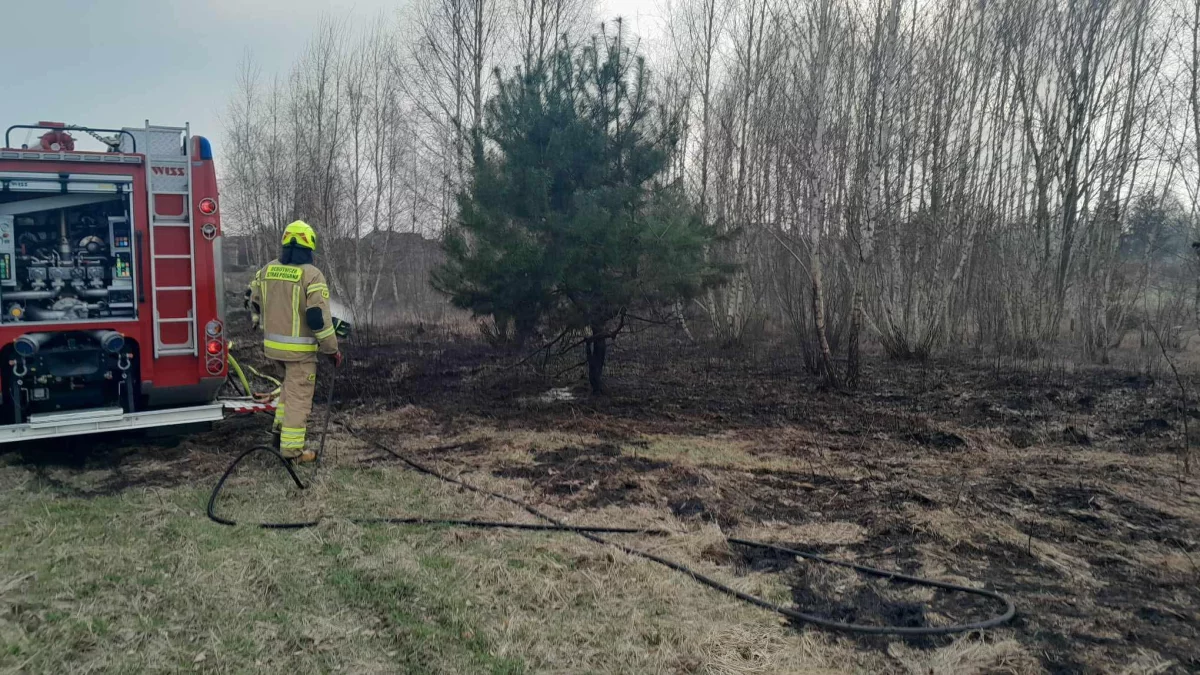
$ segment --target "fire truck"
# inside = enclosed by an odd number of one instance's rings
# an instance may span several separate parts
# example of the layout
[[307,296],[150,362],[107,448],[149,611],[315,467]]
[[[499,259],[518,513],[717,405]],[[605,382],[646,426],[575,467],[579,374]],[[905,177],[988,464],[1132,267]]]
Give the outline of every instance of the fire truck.
[[[223,406],[216,398],[226,379],[228,357],[225,337],[220,211],[212,149],[208,140],[185,127],[151,126],[148,121],[142,128],[102,129],[46,122],[8,127],[0,153],[0,442],[209,422],[222,418]],[[93,150],[76,150],[81,141],[97,147]]]

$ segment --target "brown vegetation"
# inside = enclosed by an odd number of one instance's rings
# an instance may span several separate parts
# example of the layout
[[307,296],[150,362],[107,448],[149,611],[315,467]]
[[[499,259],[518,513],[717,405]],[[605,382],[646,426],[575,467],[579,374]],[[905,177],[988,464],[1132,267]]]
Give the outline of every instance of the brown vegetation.
[[[1134,671],[1185,672],[1200,666],[1193,647],[1199,633],[1200,492],[1179,461],[1184,417],[1200,413],[1182,406],[1170,376],[1050,361],[938,362],[913,367],[870,359],[863,375],[871,393],[849,395],[828,391],[818,379],[798,378],[801,357],[774,348],[726,354],[643,335],[621,343],[611,397],[562,400],[586,390],[581,380],[546,397],[553,381],[509,367],[513,360],[471,340],[411,335],[404,339],[363,340],[351,350],[358,386],[339,395],[339,407],[377,438],[481,480],[505,479],[537,502],[564,510],[578,522],[600,522],[592,511],[607,513],[604,523],[639,509],[695,529],[709,527],[940,578],[973,581],[1012,595],[1021,610],[1014,626],[995,632],[996,639],[1012,639],[1050,672]],[[915,593],[748,551],[709,546],[698,555],[735,571],[779,574],[797,605],[842,619],[907,622],[959,619],[981,609],[947,596]],[[907,653],[881,641],[859,640],[860,649]],[[912,642],[906,649],[930,649],[944,642]],[[1146,664],[1130,665],[1135,650]]]

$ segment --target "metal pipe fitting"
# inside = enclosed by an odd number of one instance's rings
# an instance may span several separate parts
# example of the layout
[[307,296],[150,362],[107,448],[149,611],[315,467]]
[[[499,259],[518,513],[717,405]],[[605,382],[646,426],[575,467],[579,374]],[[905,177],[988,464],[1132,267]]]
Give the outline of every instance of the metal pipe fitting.
[[53,337],[53,334],[47,333],[30,333],[19,336],[14,342],[14,349],[19,356],[23,357],[27,357],[35,355],[43,345]]
[[105,351],[111,354],[119,353],[123,349],[125,342],[124,336],[117,331],[109,330],[94,330],[87,333],[98,342]]

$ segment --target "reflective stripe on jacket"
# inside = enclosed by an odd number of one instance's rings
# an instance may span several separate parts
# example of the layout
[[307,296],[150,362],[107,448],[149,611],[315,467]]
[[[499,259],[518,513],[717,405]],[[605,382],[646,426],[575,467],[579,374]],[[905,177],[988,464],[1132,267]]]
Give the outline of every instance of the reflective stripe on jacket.
[[[331,354],[338,352],[338,344],[329,309],[329,290],[322,273],[314,265],[284,265],[276,259],[256,273],[251,285],[251,303],[260,307],[261,325],[264,331],[264,349],[268,358],[283,361],[303,361],[316,359],[317,352]],[[310,308],[320,308],[322,328],[314,331],[308,326],[307,313]]]

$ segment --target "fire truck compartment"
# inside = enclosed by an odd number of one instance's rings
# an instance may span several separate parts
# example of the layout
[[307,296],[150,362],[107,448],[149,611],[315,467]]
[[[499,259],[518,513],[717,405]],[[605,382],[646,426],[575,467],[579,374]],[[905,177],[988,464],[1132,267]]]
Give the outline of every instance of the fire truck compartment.
[[130,224],[130,201],[126,183],[93,184],[62,180],[58,194],[25,188],[40,182],[0,179],[0,323],[11,324],[130,320],[137,319],[135,236]]
[[9,371],[3,373],[4,388],[1,422],[20,423],[33,415],[79,409],[117,407],[129,413],[137,410],[137,345],[127,342],[121,334],[112,329],[27,333],[20,336],[0,354],[0,359],[11,364]]

